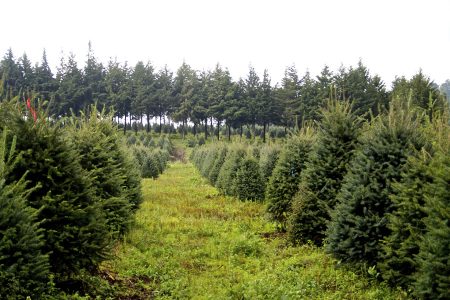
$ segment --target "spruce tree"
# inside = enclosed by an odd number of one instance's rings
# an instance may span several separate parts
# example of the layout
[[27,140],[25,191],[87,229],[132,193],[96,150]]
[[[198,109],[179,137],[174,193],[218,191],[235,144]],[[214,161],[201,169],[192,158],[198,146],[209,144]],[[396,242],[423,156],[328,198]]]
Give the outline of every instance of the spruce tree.
[[244,200],[264,200],[264,183],[261,176],[258,163],[256,159],[248,155],[240,162],[240,164],[238,168],[233,182],[236,195],[239,199]]
[[11,299],[24,298],[31,295],[38,297],[44,292],[49,274],[49,266],[48,255],[43,252],[43,247],[45,242],[43,234],[36,219],[38,211],[26,205],[26,199],[31,190],[26,188],[25,174],[18,181],[6,184],[5,180],[11,170],[21,157],[14,153],[15,139],[8,141],[8,130],[4,128],[0,142],[0,299]]
[[293,241],[305,243],[310,240],[320,246],[325,236],[326,226],[330,219],[330,211],[334,209],[336,202],[336,196],[340,189],[342,180],[347,172],[347,168],[356,146],[359,133],[360,122],[353,112],[350,102],[328,101],[327,108],[322,109],[316,143],[314,145],[301,177],[299,190],[293,200],[293,212],[290,219],[289,230],[290,237]]
[[381,259],[382,240],[391,233],[387,225],[388,221],[388,214],[392,212],[394,207],[389,195],[394,193],[392,184],[400,179],[408,156],[424,146],[424,139],[419,130],[421,118],[414,114],[409,107],[402,108],[399,102],[393,102],[387,115],[380,116],[373,120],[371,126],[362,135],[360,139],[360,145],[350,165],[349,170],[343,181],[342,187],[337,197],[338,202],[328,227],[328,238],[327,250],[340,260],[366,263],[371,266],[376,265]]
[[268,183],[265,197],[268,202],[268,211],[271,215],[273,219],[279,222],[284,226],[287,218],[291,211],[291,202],[292,198],[298,190],[298,186],[300,179],[301,172],[304,170],[306,161],[314,141],[312,130],[306,128],[299,136],[295,136],[288,140],[282,151]]

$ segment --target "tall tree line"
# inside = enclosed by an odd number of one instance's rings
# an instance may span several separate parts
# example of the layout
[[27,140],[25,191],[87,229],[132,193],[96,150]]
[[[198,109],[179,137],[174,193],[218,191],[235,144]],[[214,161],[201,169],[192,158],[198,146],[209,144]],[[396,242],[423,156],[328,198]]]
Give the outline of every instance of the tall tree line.
[[140,123],[148,132],[152,129],[151,119],[156,120],[160,130],[165,122],[174,122],[180,125],[184,136],[187,125],[192,126],[194,134],[201,132],[207,137],[216,135],[220,139],[220,126],[226,126],[228,138],[233,128],[242,134],[242,126],[248,126],[254,129],[256,125],[262,126],[265,134],[268,126],[279,125],[289,128],[301,128],[305,122],[314,121],[320,118],[319,110],[329,98],[352,100],[355,114],[368,118],[372,115],[377,115],[388,106],[390,98],[407,94],[411,100],[431,113],[447,104],[443,93],[448,92],[448,81],[439,87],[420,71],[410,79],[400,77],[395,79],[392,90],[388,91],[380,76],[370,74],[369,69],[360,62],[354,67],[342,67],[333,73],[326,65],[319,75],[314,78],[308,71],[301,75],[294,65],[287,67],[280,84],[273,85],[268,70],[264,70],[261,78],[252,66],[247,76],[236,81],[233,80],[228,69],[218,64],[211,70],[199,72],[185,62],[174,73],[165,66],[158,70],[149,62],[139,61],[134,67],[111,58],[106,66],[97,60],[90,43],[84,67],[78,66],[75,56],[71,54],[62,58],[55,74],[51,71],[45,50],[40,63],[32,64],[25,53],[17,59],[10,48],[6,53],[0,63],[0,99],[10,99],[14,97],[31,98],[36,102],[45,102],[51,115],[58,117],[79,113],[93,104],[114,110],[116,119],[125,124],[124,130],[132,123]]

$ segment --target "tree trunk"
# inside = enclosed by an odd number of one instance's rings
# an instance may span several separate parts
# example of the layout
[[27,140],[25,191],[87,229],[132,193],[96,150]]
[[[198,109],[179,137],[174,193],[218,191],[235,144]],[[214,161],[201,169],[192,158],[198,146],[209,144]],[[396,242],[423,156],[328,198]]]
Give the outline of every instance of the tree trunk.
[[219,142],[220,138],[220,121],[218,121],[217,124],[217,139]]
[[147,133],[151,132],[150,131],[150,117],[148,113],[147,112],[146,118],[147,116]]
[[211,116],[210,121],[211,133],[211,137],[213,140],[214,132],[213,123],[213,119]]
[[193,129],[193,133],[196,138],[197,135],[196,128],[197,124],[195,123],[194,122]]
[[240,126],[240,143],[242,141],[243,129],[242,123]]
[[208,130],[207,126],[208,128],[207,124],[208,122],[206,121],[208,121],[206,117],[204,121],[205,121],[205,126],[204,124],[205,128],[204,127],[205,131],[205,142],[207,140],[208,134]]
[[160,115],[159,118],[159,133],[161,136],[162,132],[162,115]]
[[126,112],[124,116],[125,116],[124,130],[124,134],[126,134],[126,130],[127,120],[127,114]]
[[227,125],[228,131],[228,141],[231,141],[231,126],[229,125]]
[[263,143],[266,143],[266,124],[264,121],[263,126]]
[[182,138],[184,141],[185,137],[185,121],[183,118],[182,125]]

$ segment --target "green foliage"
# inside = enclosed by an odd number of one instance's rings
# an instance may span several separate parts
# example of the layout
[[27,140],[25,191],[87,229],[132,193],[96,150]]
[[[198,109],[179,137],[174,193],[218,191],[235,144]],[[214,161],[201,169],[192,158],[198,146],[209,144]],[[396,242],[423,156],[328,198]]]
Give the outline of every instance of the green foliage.
[[151,149],[141,146],[137,146],[132,148],[133,153],[140,167],[140,174],[142,178],[151,178],[156,179],[163,170],[160,161],[155,153]]
[[235,175],[234,182],[234,190],[238,199],[245,200],[264,200],[264,188],[265,186],[261,176],[258,163],[256,159],[250,156],[246,156],[240,163]]
[[272,174],[272,172],[275,167],[281,151],[279,146],[277,145],[273,145],[269,146],[265,145],[261,150],[260,156],[259,165],[261,176],[264,182],[266,185],[269,179]]
[[91,107],[91,113],[73,122],[69,136],[77,151],[81,154],[80,161],[82,168],[88,172],[88,176],[92,179],[92,186],[94,193],[98,198],[97,200],[102,204],[102,209],[105,213],[108,226],[111,233],[116,233],[120,234],[124,232],[130,223],[132,218],[132,211],[138,207],[141,201],[140,187],[139,182],[133,178],[137,175],[137,169],[129,160],[129,155],[122,145],[121,140],[115,127],[110,121],[111,116],[97,111],[95,107]]
[[395,208],[389,216],[389,222],[388,227],[392,232],[384,239],[382,260],[379,262],[378,266],[384,279],[392,284],[399,285],[405,288],[409,288],[413,280],[412,276],[414,275],[417,269],[417,261],[415,258],[419,251],[419,247],[418,242],[424,234],[425,226],[423,220],[426,216],[424,209],[424,190],[426,185],[432,180],[427,171],[430,160],[430,155],[424,150],[418,155],[409,157],[400,181],[393,184],[395,193],[391,195],[391,200]]
[[425,228],[425,233],[422,239],[419,240],[419,252],[417,256],[418,267],[415,276],[415,293],[419,298],[426,299],[448,299],[450,287],[450,261],[449,257],[450,249],[450,174],[450,148],[447,143],[446,149],[435,154],[427,170],[428,175],[434,180],[425,186],[424,196],[425,202],[424,209],[427,215],[424,220]]
[[345,175],[354,150],[357,145],[360,123],[353,111],[350,103],[335,100],[328,102],[328,107],[322,110],[316,142],[313,147],[309,159],[301,176],[299,190],[293,200],[293,212],[289,223],[289,233],[292,241],[305,243],[310,240],[318,245],[322,244],[330,217],[329,213],[336,206],[336,196],[340,189],[342,180]]
[[217,146],[212,146],[208,147],[207,153],[204,159],[201,163],[201,168],[200,166],[199,170],[203,177],[204,177],[208,178],[211,169],[218,156],[219,152],[219,147]]
[[315,139],[312,130],[307,128],[299,136],[295,136],[288,141],[282,150],[279,158],[268,183],[265,197],[268,202],[268,211],[271,215],[273,219],[279,222],[284,226],[287,219],[287,215],[291,212],[291,200],[297,191],[301,173],[304,170],[306,161],[312,146]]
[[25,174],[18,182],[6,184],[5,180],[9,173],[20,159],[20,155],[16,155],[14,150],[16,143],[14,138],[11,143],[8,143],[7,136],[8,136],[7,129],[3,128],[2,138],[0,142],[0,298],[5,299],[11,299],[24,298],[29,295],[38,296],[44,292],[49,273],[49,266],[48,255],[43,252],[43,247],[45,242],[42,229],[40,229],[37,220],[38,211],[26,205],[26,200],[31,190],[26,188]]
[[32,191],[26,202],[32,207],[39,210],[37,218],[44,233],[45,241],[44,252],[50,253],[51,270],[58,274],[70,276],[85,268],[92,269],[105,258],[110,242],[110,237],[105,216],[94,192],[93,183],[88,171],[84,170],[80,164],[81,156],[76,150],[73,144],[68,141],[61,126],[45,123],[42,117],[35,124],[32,119],[24,120],[18,112],[18,108],[7,102],[0,110],[0,128],[7,126],[17,135],[17,151],[23,151],[22,158],[7,178],[7,182],[19,181],[21,174],[28,172],[28,179],[32,187],[40,184],[40,188]]
[[228,150],[228,147],[224,144],[223,144],[219,146],[218,151],[217,157],[212,165],[208,174],[208,178],[210,182],[212,185],[216,185],[216,182],[219,175],[220,170],[225,161]]
[[[419,298],[438,298],[436,288],[440,279],[436,276],[428,274],[423,277],[418,270],[420,265],[427,264],[426,260],[418,256],[419,252],[431,245],[436,246],[440,241],[423,238],[429,235],[429,229],[426,224],[429,219],[429,199],[437,194],[437,202],[442,201],[445,194],[439,194],[439,184],[435,185],[439,180],[439,169],[448,169],[448,162],[444,162],[448,152],[450,139],[447,114],[440,118],[436,118],[429,124],[423,128],[424,132],[431,147],[427,145],[421,152],[408,158],[406,169],[400,181],[394,184],[395,193],[390,197],[396,208],[389,217],[389,227],[392,233],[384,239],[383,260],[378,264],[384,279],[393,284],[400,285],[406,289],[412,290]],[[433,203],[433,208],[439,207],[439,203]],[[449,272],[447,267],[447,271],[440,269],[444,274]],[[428,256],[433,260],[438,256]],[[433,215],[432,220],[439,219]],[[418,290],[413,290],[415,285]],[[418,278],[419,283],[415,282]]]
[[216,186],[222,194],[231,196],[236,195],[236,192],[234,182],[237,170],[240,168],[241,161],[246,155],[246,150],[240,146],[236,145],[231,147],[227,153],[225,160],[221,168],[217,179]]
[[394,182],[400,180],[408,156],[424,146],[424,140],[419,128],[421,119],[407,108],[402,108],[399,103],[393,102],[389,114],[377,117],[366,132],[360,137],[360,146],[356,152],[347,174],[344,178],[341,190],[337,197],[338,203],[328,227],[328,241],[327,250],[340,260],[361,263],[366,263],[370,266],[377,264],[381,258],[382,240],[391,233],[387,226],[388,214],[392,212],[394,208],[390,195],[395,193],[392,186]]

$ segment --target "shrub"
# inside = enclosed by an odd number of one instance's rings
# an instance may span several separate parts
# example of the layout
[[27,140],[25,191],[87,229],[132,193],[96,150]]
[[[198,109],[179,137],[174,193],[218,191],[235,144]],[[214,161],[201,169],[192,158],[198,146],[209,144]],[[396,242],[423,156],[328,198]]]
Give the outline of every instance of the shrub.
[[312,240],[316,245],[321,245],[324,238],[327,225],[330,219],[329,211],[334,209],[336,202],[336,196],[340,189],[342,180],[347,172],[347,167],[352,157],[358,139],[360,123],[352,110],[350,103],[335,100],[328,102],[328,106],[321,111],[321,120],[318,131],[317,140],[312,149],[309,159],[301,176],[299,190],[293,199],[293,212],[289,223],[289,231],[290,237],[293,241],[305,243]]
[[282,151],[268,183],[266,193],[266,199],[268,202],[268,211],[274,220],[280,222],[283,227],[285,226],[286,218],[291,209],[291,200],[297,191],[301,173],[303,170],[312,145],[314,141],[314,137],[311,129],[305,129],[299,136],[295,136],[288,140]]

